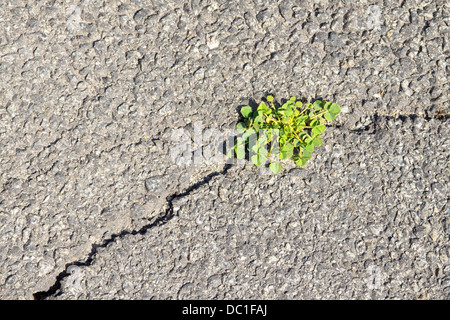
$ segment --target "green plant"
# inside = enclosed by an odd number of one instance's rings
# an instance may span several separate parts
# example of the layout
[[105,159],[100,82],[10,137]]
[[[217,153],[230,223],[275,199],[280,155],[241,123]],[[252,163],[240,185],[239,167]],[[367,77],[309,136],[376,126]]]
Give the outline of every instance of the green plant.
[[[315,147],[322,146],[321,135],[324,131],[327,124],[334,120],[337,114],[341,112],[340,106],[335,103],[320,100],[304,105],[293,97],[281,105],[275,102],[273,96],[269,94],[266,98],[267,103],[261,103],[255,112],[250,106],[243,106],[240,111],[243,118],[235,127],[241,135],[235,139],[235,144],[228,154],[231,158],[233,151],[238,159],[244,159],[247,153],[252,154],[251,161],[258,166],[270,160],[271,156],[276,156],[279,160],[292,159],[298,166],[304,166],[311,157]],[[271,163],[268,167],[275,173],[281,172],[281,164],[277,161]]]

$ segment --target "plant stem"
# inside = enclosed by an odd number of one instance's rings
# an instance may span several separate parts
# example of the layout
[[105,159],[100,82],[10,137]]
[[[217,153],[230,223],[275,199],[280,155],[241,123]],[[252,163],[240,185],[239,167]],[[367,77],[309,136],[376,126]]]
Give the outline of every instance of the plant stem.
[[297,132],[292,131],[294,132],[292,132],[299,141],[302,141],[300,137],[295,133]]
[[310,109],[306,106],[303,110],[303,111],[300,112],[298,116],[299,116],[304,113],[307,109]]
[[305,132],[306,136],[307,135],[312,141],[313,139],[309,134]]
[[311,120],[323,115],[324,114],[328,112],[329,111],[325,110],[324,111],[318,114],[313,117],[310,118],[310,120]]

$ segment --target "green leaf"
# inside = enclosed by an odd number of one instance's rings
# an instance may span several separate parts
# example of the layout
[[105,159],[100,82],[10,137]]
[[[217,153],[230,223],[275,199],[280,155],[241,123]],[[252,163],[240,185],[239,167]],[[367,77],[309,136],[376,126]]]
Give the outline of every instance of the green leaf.
[[296,103],[295,103],[298,108],[301,108],[303,105],[304,104],[300,101],[296,101]]
[[242,107],[240,111],[242,115],[244,118],[248,118],[249,116],[252,112],[252,108],[249,106],[246,106]]
[[234,157],[234,150],[235,150],[234,148],[230,148],[227,152],[227,157],[232,158]]
[[324,116],[325,119],[331,122],[332,121],[335,119],[335,115],[333,113],[329,112],[327,112]]
[[291,158],[293,155],[294,146],[290,143],[286,143],[281,147],[281,151],[280,155],[283,157],[279,160]]
[[318,136],[314,138],[312,142],[313,145],[316,146],[320,146],[324,143],[323,142],[320,136]]
[[295,102],[296,101],[296,97],[294,96],[293,95],[290,99],[290,101]]
[[259,155],[253,155],[251,158],[252,162],[256,165],[259,166],[263,163],[262,162]]
[[299,127],[303,127],[307,125],[306,124],[303,120],[299,119],[297,124]]
[[273,123],[271,123],[271,128],[274,129],[279,129],[280,127],[279,123],[277,122]]
[[266,104],[262,103],[258,106],[257,110],[259,111],[263,111],[264,112],[268,110],[268,106],[267,108]]
[[328,111],[330,107],[332,104],[332,102],[327,102],[326,104],[325,102],[324,109]]
[[311,158],[312,157],[312,153],[311,152],[307,150],[303,150],[302,157],[303,159],[307,160]]
[[278,163],[271,163],[269,166],[270,169],[273,173],[278,174],[280,172],[281,168],[281,164],[277,162]]
[[320,132],[321,133],[325,131],[326,127],[325,125],[320,125],[316,126],[316,127]]
[[260,146],[258,150],[258,154],[261,156],[267,157],[268,155],[268,150],[264,147],[266,146]]
[[311,152],[311,154],[314,150],[314,145],[312,144],[308,144],[307,146],[306,144],[305,150]]
[[245,131],[246,127],[244,123],[243,122],[239,122],[236,126],[236,130],[240,133],[243,133]]
[[238,137],[236,140],[236,146],[244,145],[245,143],[244,139],[242,137]]
[[267,142],[267,135],[261,135],[257,141],[257,145],[258,144],[261,146],[265,145]]
[[313,103],[313,108],[317,111],[321,110],[321,108],[322,110],[324,106],[324,102],[320,100],[318,100]]
[[333,103],[330,108],[329,111],[335,115],[339,114],[341,111],[341,109],[339,105],[335,103]]
[[299,147],[303,145],[303,144],[300,140],[296,139],[298,140],[294,140],[293,144],[295,148],[296,147]]
[[288,105],[286,108],[285,115],[289,117],[293,115],[294,114],[294,110],[291,105]]
[[315,127],[312,130],[312,137],[314,137],[319,135],[325,130],[325,126],[323,125],[319,125]]
[[311,132],[311,136],[314,140],[314,137],[318,136],[320,133],[317,129],[318,128],[312,128]]
[[248,137],[248,141],[249,145],[253,145],[257,143],[257,136],[258,135],[254,134]]
[[282,150],[287,151],[291,151],[295,148],[294,147],[291,143],[287,143],[282,146]]
[[245,149],[243,145],[239,145],[241,146],[236,146],[236,155],[237,159],[244,159],[245,157]]
[[271,151],[272,154],[275,155],[279,155],[280,150],[279,147],[274,147]]
[[303,166],[307,164],[307,159],[301,158],[294,163],[298,164],[296,165]]
[[274,98],[272,95],[268,95],[266,98],[268,102],[273,102]]
[[263,120],[261,116],[259,115],[257,116],[256,116],[254,120],[253,127],[256,131],[260,131],[259,130],[263,123]]
[[249,129],[245,131],[246,132],[242,135],[242,139],[243,141],[249,137],[256,134],[256,130],[253,128],[249,128]]

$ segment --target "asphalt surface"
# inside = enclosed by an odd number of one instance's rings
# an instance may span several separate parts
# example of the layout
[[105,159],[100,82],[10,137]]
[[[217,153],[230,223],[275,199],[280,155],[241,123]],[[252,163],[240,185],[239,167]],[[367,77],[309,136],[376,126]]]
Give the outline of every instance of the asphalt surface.
[[[449,105],[450,7],[446,1],[236,1],[72,1],[0,1],[0,299],[182,299],[187,298],[306,299],[446,299],[450,298],[449,135]],[[287,165],[279,175],[269,175],[247,162],[230,165],[200,157],[198,163],[181,164],[174,152],[179,146],[179,131],[192,138],[191,152],[209,149],[207,133],[200,142],[195,130],[216,130],[212,137],[224,138],[219,133],[231,128],[238,119],[238,106],[259,102],[268,91],[280,99],[293,95],[305,101],[321,97],[340,104],[343,112],[323,136],[324,146],[317,148],[306,169]]]

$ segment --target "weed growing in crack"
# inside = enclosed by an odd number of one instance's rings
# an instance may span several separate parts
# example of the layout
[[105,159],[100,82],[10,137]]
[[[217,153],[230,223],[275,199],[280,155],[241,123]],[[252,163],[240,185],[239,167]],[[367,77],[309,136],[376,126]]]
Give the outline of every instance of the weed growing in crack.
[[340,105],[324,100],[319,100],[305,105],[293,97],[281,105],[277,103],[272,95],[268,95],[266,99],[267,103],[262,102],[255,111],[249,106],[242,107],[240,111],[243,118],[236,126],[237,131],[242,134],[235,139],[234,147],[229,150],[228,156],[232,158],[235,154],[238,159],[244,159],[248,154],[255,165],[259,166],[271,160],[269,168],[275,173],[279,173],[281,169],[280,161],[271,161],[276,158],[280,160],[290,159],[300,166],[304,166],[311,157],[315,147],[322,146],[322,139],[320,135],[324,132],[326,125],[333,121],[341,111]]

